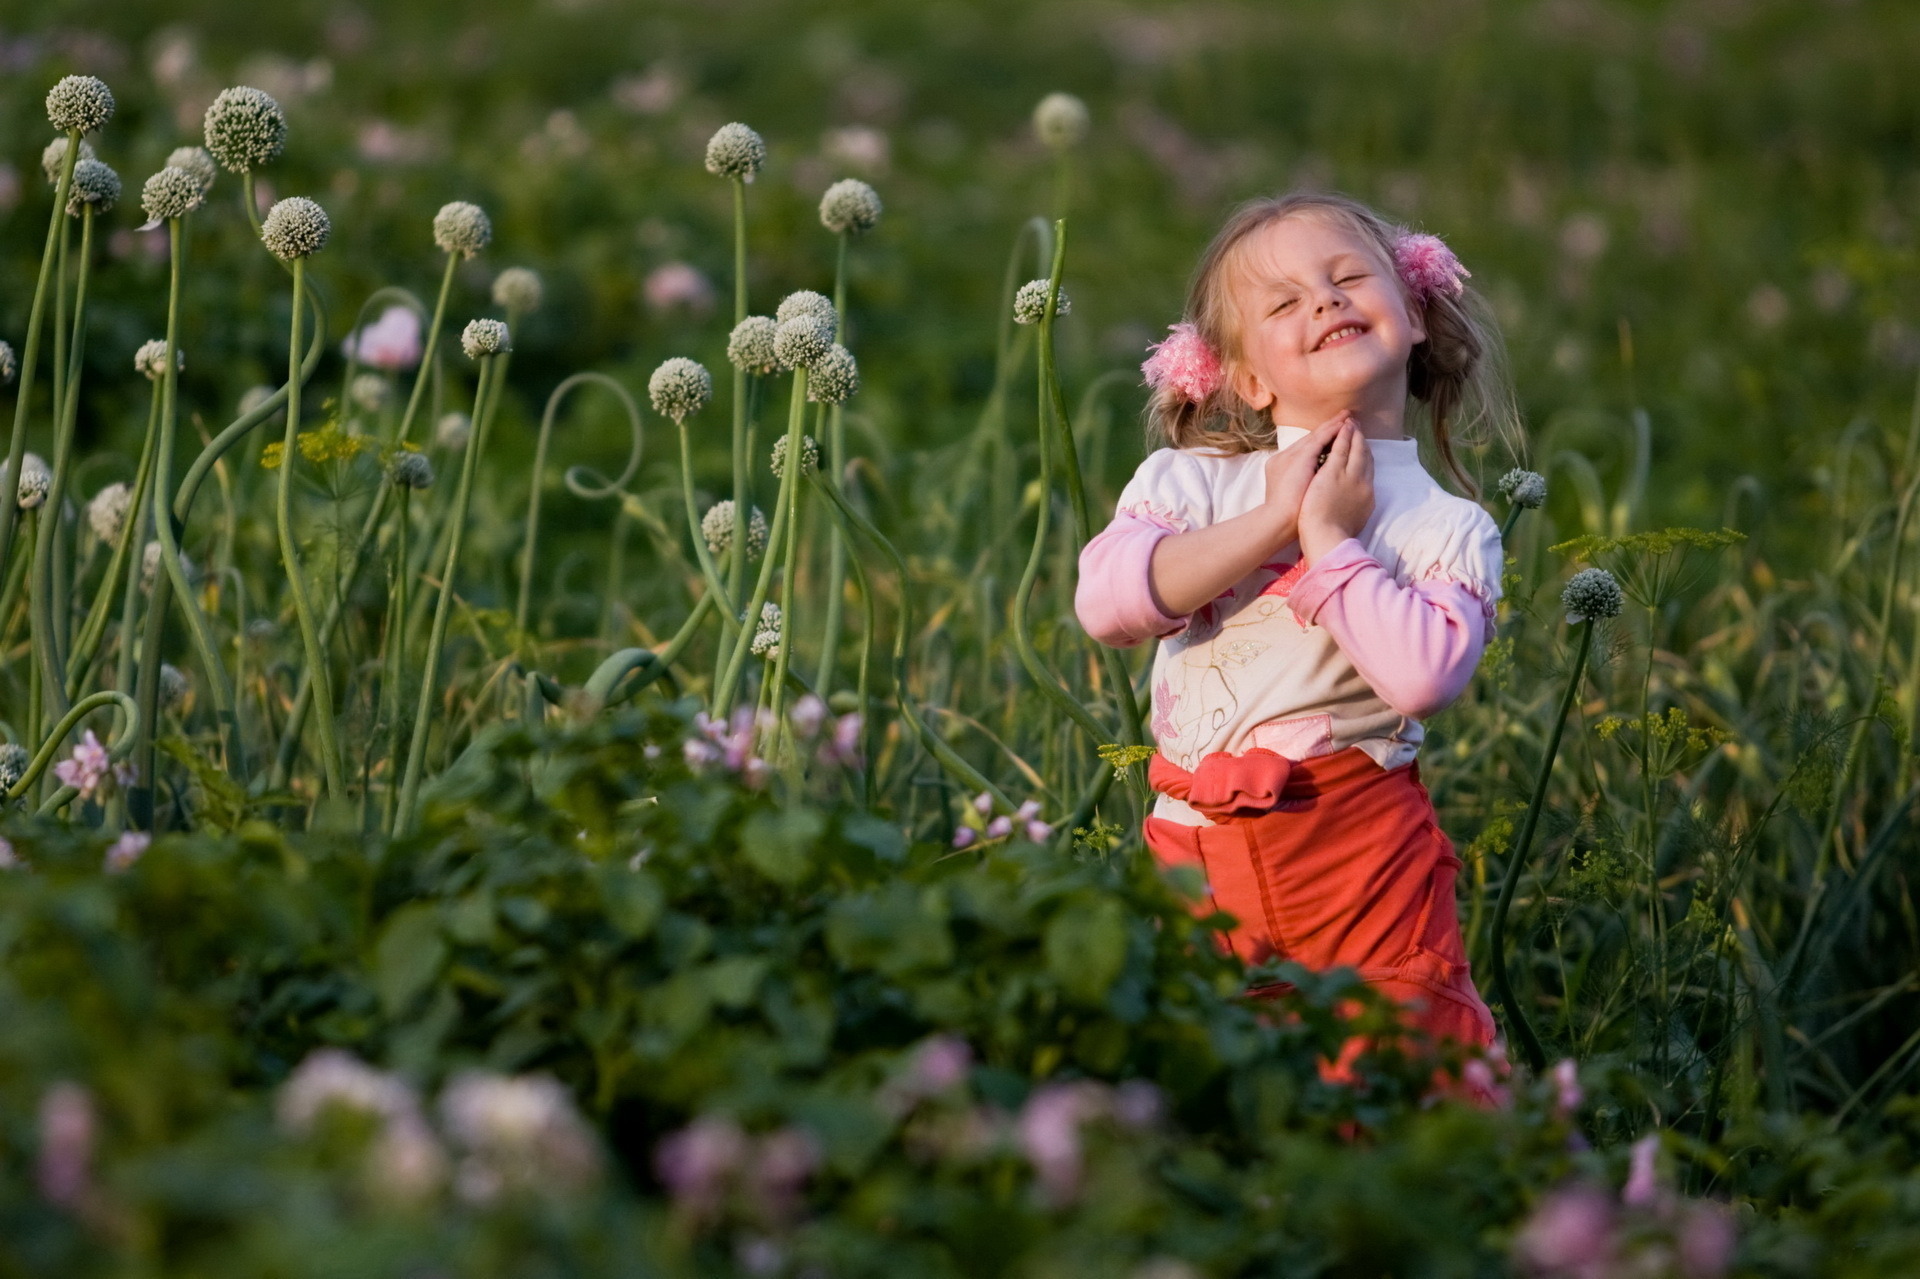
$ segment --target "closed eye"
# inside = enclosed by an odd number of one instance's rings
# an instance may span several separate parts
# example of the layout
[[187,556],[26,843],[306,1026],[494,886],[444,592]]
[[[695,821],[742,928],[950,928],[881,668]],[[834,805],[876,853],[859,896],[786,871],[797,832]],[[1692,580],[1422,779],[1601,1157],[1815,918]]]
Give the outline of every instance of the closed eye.
[[1269,313],[1271,315],[1277,315],[1293,305],[1297,299],[1289,297],[1283,300],[1274,306]]
[[1341,278],[1335,281],[1336,284],[1344,285],[1367,278],[1367,273],[1356,273]]

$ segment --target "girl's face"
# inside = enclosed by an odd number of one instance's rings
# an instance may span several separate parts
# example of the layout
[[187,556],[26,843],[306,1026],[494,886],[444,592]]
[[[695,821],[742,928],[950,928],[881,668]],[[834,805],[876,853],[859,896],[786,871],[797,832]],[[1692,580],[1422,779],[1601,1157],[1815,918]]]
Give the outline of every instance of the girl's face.
[[1244,240],[1234,263],[1230,287],[1241,350],[1231,366],[1234,387],[1248,403],[1278,424],[1310,428],[1347,409],[1397,433],[1405,411],[1407,365],[1413,346],[1426,339],[1422,316],[1373,242],[1331,218],[1297,214],[1264,227]]

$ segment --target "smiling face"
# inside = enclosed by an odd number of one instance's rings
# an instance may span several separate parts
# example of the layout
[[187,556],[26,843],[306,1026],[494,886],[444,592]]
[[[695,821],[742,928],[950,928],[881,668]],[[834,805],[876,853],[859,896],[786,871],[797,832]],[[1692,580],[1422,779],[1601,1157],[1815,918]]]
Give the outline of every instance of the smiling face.
[[1229,367],[1235,391],[1276,424],[1311,428],[1344,410],[1353,410],[1371,435],[1399,435],[1407,394],[1407,367],[1412,348],[1427,337],[1419,310],[1408,298],[1390,264],[1370,238],[1330,216],[1299,212],[1259,228],[1241,243],[1230,266],[1231,307],[1239,348]]

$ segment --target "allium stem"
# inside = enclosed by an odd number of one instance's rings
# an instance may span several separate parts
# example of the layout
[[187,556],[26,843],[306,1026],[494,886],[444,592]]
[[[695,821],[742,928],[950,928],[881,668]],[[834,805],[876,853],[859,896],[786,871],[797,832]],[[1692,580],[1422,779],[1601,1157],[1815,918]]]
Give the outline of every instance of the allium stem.
[[467,444],[451,512],[446,555],[422,670],[420,696],[416,708],[401,794],[392,832],[396,837],[410,833],[414,827],[440,659],[451,610],[454,578],[457,572],[474,479],[485,438],[482,428],[490,399],[498,393],[497,355],[482,355],[473,421],[474,427]]
[[300,561],[292,523],[291,504],[293,477],[299,458],[298,435],[301,396],[300,361],[305,285],[304,256],[292,259],[293,299],[289,353],[288,402],[276,502],[276,524],[283,559],[306,654],[313,699],[318,711],[316,723],[327,795],[336,799],[345,797],[344,769],[335,735],[332,691],[327,648],[322,640]]
[[[70,193],[73,169],[79,156],[80,132],[68,131],[66,149],[56,188],[41,263],[30,309],[26,339],[20,355],[14,422],[9,445],[6,473],[9,487],[17,485],[25,455],[33,378],[37,362],[47,293]],[[10,491],[0,503],[0,566],[9,566],[19,508]]]
[[[107,628],[115,594],[121,585],[134,553],[133,547],[145,547],[145,515],[150,499],[152,466],[162,394],[161,383],[152,383],[148,424],[136,468],[126,517],[93,600],[70,652],[67,664],[66,689],[68,698],[76,697],[87,681]],[[124,684],[116,683],[114,687],[129,692]]]
[[[802,526],[804,485],[795,482],[788,497],[787,524],[788,529],[781,585],[785,614],[772,664],[773,688],[771,698],[775,734],[782,732],[786,722],[784,716],[786,682],[798,630],[799,612],[797,569]],[[790,436],[784,470],[789,472],[803,470],[801,456]]]
[[[837,521],[829,521],[829,557],[826,587],[826,613],[815,685],[816,690],[823,699],[830,694],[836,670],[844,612],[844,597],[847,567],[847,547],[844,532]],[[826,435],[827,469],[824,482],[837,487],[841,482],[845,464],[844,402],[836,402],[829,407]],[[842,231],[838,236],[833,300],[839,329],[839,339],[844,343],[846,336],[846,271],[850,231]]]
[[[803,468],[801,464],[806,406],[807,370],[803,367],[794,370],[787,436],[787,463],[783,469],[775,513],[755,588],[738,631],[726,669],[715,691],[710,713],[720,717],[729,713],[750,650],[752,637],[769,594],[773,572],[788,534],[792,491]],[[745,538],[737,536],[735,547],[744,552]],[[740,509],[736,506],[736,535]]]
[[391,831],[398,800],[404,761],[401,754],[402,742],[409,738],[404,725],[406,656],[405,629],[411,580],[408,546],[411,488],[401,487],[396,518],[391,590],[386,629],[386,670],[383,686],[385,707],[389,726],[388,758],[389,780],[385,809],[385,827]]
[[1502,880],[1491,923],[1492,943],[1490,959],[1495,993],[1536,1075],[1546,1069],[1546,1053],[1511,989],[1505,950],[1506,922],[1521,871],[1525,867],[1568,715],[1582,682],[1593,636],[1594,622],[1590,618],[1579,622],[1580,639],[1564,693],[1556,714],[1528,808]]
[[[732,474],[734,527],[727,564],[728,599],[737,599],[743,593],[748,556],[748,541],[753,498],[751,479],[752,451],[749,428],[752,376],[736,364],[732,378]],[[734,322],[737,327],[748,315],[745,194],[745,182],[737,175],[730,180],[733,198]],[[737,617],[730,605],[720,611],[724,623],[721,642],[716,645],[715,689],[723,679],[730,649],[724,638],[737,626]],[[699,530],[695,530],[696,547],[704,542]]]
[[[742,629],[738,618],[737,595],[728,588],[706,542],[701,516],[696,503],[692,477],[692,457],[689,427],[683,418],[676,423],[680,449],[682,496],[696,559],[709,593],[713,594],[720,608],[723,636],[734,636]],[[747,625],[750,629],[754,624],[750,619]],[[727,651],[723,641],[720,649]]]

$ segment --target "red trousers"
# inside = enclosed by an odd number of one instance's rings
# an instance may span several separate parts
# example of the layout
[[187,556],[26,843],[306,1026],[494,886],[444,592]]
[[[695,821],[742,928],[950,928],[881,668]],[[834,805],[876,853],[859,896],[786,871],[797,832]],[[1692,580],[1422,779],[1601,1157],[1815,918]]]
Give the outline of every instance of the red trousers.
[[[1191,775],[1157,755],[1149,768],[1153,788],[1185,800],[1217,825],[1196,827],[1148,816],[1145,839],[1162,866],[1196,865],[1204,872],[1210,896],[1196,905],[1201,912],[1224,911],[1238,921],[1223,940],[1249,964],[1288,958],[1316,971],[1344,965],[1406,1009],[1405,1021],[1433,1037],[1485,1048],[1495,1042],[1495,1021],[1471,980],[1453,889],[1462,863],[1440,828],[1415,764],[1387,771],[1356,747],[1298,763],[1258,747],[1240,756],[1209,754]],[[1334,1069],[1339,1073],[1364,1045],[1350,1042]]]

